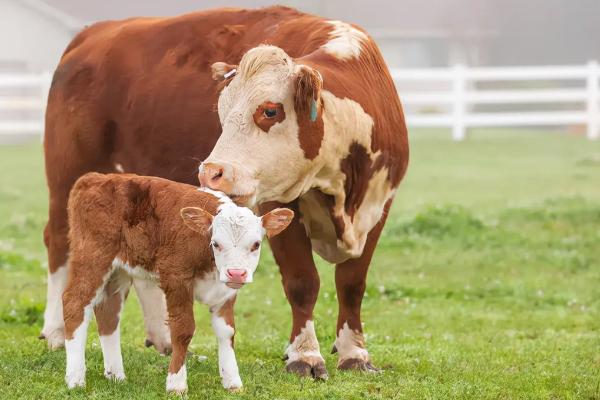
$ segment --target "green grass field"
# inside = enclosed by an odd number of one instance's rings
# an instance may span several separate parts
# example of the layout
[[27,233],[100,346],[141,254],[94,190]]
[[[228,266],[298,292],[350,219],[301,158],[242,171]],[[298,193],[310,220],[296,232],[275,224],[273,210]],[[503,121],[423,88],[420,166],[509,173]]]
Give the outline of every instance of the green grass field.
[[[476,133],[464,143],[451,143],[448,133],[422,132],[413,134],[410,169],[398,195],[371,267],[363,312],[364,329],[372,359],[385,372],[375,375],[336,371],[336,357],[328,353],[334,340],[337,309],[332,266],[319,261],[322,285],[316,310],[316,328],[331,377],[326,383],[286,375],[281,357],[291,327],[290,314],[280,283],[280,277],[269,251],[264,251],[255,282],[240,291],[236,311],[237,318],[236,349],[245,390],[233,395],[221,389],[216,360],[216,344],[205,307],[196,308],[197,330],[190,349],[197,355],[206,355],[208,360],[188,359],[189,398],[208,399],[422,399],[600,399],[600,143],[566,135],[495,131]],[[168,359],[143,346],[144,334],[140,310],[134,295],[130,295],[123,317],[123,351],[127,381],[119,384],[105,381],[98,336],[92,323],[87,351],[87,388],[68,393],[63,380],[65,363],[64,351],[51,352],[36,338],[41,328],[45,294],[46,265],[41,233],[46,220],[47,196],[40,145],[0,147],[0,399],[95,398],[163,398]]]

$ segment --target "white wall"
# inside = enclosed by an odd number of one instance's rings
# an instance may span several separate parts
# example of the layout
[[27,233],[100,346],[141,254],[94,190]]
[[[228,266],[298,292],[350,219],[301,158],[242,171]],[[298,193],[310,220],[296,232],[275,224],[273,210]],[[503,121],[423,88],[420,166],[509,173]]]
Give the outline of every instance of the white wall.
[[24,62],[27,70],[37,72],[54,69],[58,62],[62,53],[73,36],[69,29],[54,18],[45,15],[16,0],[0,0],[0,69],[3,64]]

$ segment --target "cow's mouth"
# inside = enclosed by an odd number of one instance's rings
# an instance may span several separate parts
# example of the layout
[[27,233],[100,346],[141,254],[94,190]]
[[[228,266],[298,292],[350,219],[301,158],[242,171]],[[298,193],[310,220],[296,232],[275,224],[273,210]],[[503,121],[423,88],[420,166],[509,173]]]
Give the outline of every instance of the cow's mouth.
[[238,205],[243,206],[253,206],[255,197],[254,193],[249,193],[251,194],[230,194],[228,195],[232,201]]

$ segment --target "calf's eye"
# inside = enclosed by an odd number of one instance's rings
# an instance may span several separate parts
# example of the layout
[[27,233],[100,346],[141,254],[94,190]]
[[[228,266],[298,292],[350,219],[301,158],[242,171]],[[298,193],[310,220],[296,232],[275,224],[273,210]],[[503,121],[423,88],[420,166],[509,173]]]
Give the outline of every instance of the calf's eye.
[[212,242],[212,245],[215,250],[220,250],[220,245],[216,242]]
[[260,242],[256,241],[258,242],[256,242],[252,245],[251,250],[253,252],[259,249],[260,245]]

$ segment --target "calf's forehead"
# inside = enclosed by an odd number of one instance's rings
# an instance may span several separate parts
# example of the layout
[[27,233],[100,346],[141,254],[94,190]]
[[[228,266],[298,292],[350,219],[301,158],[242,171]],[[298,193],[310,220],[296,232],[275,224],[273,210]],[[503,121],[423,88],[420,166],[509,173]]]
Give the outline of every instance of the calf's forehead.
[[256,240],[262,238],[263,230],[261,218],[256,216],[251,210],[245,207],[240,207],[233,205],[228,205],[221,208],[213,221],[212,228],[212,234],[213,238],[229,239],[233,244],[246,240]]

